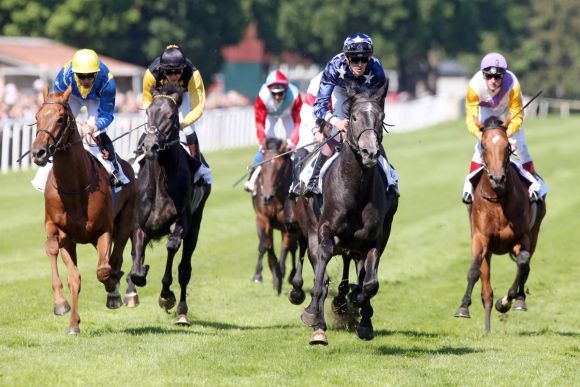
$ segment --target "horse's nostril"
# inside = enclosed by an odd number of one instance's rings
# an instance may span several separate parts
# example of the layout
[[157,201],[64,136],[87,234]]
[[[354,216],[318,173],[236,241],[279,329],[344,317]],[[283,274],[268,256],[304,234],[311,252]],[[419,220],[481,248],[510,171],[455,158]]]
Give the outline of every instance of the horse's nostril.
[[159,150],[159,148],[160,148],[158,144],[155,144],[151,146],[151,151],[154,151],[155,152]]

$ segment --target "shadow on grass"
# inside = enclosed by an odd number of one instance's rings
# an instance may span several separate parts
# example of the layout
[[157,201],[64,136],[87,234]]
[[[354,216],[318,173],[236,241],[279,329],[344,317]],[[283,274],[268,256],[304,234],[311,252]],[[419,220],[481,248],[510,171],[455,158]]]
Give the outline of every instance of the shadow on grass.
[[418,357],[425,355],[456,355],[458,356],[484,352],[484,350],[464,347],[443,347],[436,349],[414,348],[390,347],[382,346],[377,349],[380,354],[385,355],[401,356]]
[[375,330],[374,333],[376,337],[381,336],[401,335],[409,337],[426,338],[436,338],[442,336],[438,333],[434,333],[418,331],[408,330]]
[[555,331],[547,328],[546,328],[535,331],[525,331],[518,334],[521,336],[526,336],[530,337],[534,336],[557,335],[567,337],[580,338],[580,332]]

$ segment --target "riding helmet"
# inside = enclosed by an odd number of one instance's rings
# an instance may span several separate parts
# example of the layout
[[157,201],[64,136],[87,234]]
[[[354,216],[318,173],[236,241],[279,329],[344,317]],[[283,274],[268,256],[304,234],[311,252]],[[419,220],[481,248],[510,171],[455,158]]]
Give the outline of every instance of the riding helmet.
[[345,40],[343,46],[343,51],[346,56],[351,57],[368,57],[372,56],[373,52],[373,42],[371,38],[366,34],[362,33],[355,33],[349,35]]
[[484,73],[489,74],[495,74],[499,73],[503,74],[507,70],[508,66],[506,59],[500,54],[495,52],[491,52],[484,56],[481,62],[480,68]]
[[85,74],[98,72],[100,69],[100,64],[98,56],[93,50],[89,49],[80,49],[73,54],[72,65],[72,71],[75,73],[80,73]]
[[168,45],[161,55],[160,59],[160,63],[161,69],[166,70],[170,69],[174,70],[182,69],[186,67],[186,58],[182,50],[176,45]]

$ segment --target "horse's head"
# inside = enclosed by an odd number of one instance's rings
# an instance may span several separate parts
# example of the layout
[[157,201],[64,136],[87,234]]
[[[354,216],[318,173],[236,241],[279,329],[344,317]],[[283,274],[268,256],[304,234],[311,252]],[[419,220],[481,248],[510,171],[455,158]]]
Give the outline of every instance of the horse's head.
[[78,136],[76,129],[76,124],[67,102],[72,90],[70,85],[64,93],[49,93],[47,85],[43,91],[44,101],[36,115],[36,121],[37,129],[35,138],[32,144],[31,152],[33,160],[37,165],[42,166],[46,165],[50,157],[63,148],[71,141],[72,136]]
[[476,122],[482,132],[481,143],[481,151],[484,164],[484,168],[488,175],[492,189],[498,193],[502,193],[505,188],[507,179],[507,167],[511,151],[511,146],[508,140],[506,129],[503,122],[497,117],[493,116],[486,119],[483,124]]
[[345,103],[344,111],[348,112],[349,116],[349,127],[346,137],[346,141],[356,153],[360,155],[363,165],[367,167],[372,167],[377,164],[379,153],[379,145],[382,140],[383,121],[385,116],[382,100],[383,100],[386,87],[386,83],[382,88],[374,92],[370,91],[358,92],[354,86],[347,86],[346,93],[348,97]]
[[283,173],[284,169],[284,163],[288,160],[284,156],[280,157],[276,157],[284,151],[285,147],[285,142],[280,139],[273,138],[266,139],[263,158],[266,162],[261,165],[259,184],[259,190],[263,204],[270,204],[276,194],[284,185]]
[[179,107],[182,101],[182,89],[169,85],[159,89],[151,88],[152,101],[146,111],[147,115],[146,135],[143,141],[143,148],[145,155],[148,159],[157,159],[158,153],[166,149],[172,141],[178,141],[179,137]]

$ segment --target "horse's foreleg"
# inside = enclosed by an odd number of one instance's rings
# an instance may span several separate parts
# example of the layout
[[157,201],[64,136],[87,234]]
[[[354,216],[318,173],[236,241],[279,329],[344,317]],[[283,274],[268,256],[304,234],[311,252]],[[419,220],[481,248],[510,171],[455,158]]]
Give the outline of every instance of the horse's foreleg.
[[180,301],[177,308],[177,317],[176,324],[189,326],[191,324],[188,318],[187,291],[187,287],[191,278],[192,268],[191,263],[192,255],[195,250],[197,243],[199,234],[201,219],[194,218],[193,223],[184,241],[181,261],[178,267],[178,279],[180,286]]
[[109,259],[110,255],[112,239],[111,236],[111,232],[105,232],[99,236],[96,246],[98,254],[97,279],[102,283],[103,283],[107,292],[114,292],[116,289],[118,281],[115,280],[112,275],[112,270]]
[[59,274],[57,260],[59,249],[58,240],[56,235],[50,235],[47,239],[44,246],[46,254],[49,258],[52,276],[52,287],[54,292],[53,311],[55,315],[64,315],[70,311],[70,306],[67,301],[62,292],[63,286]]
[[472,262],[467,274],[467,288],[465,294],[463,298],[460,306],[457,310],[453,316],[458,317],[470,318],[469,307],[471,304],[471,296],[475,283],[479,280],[480,274],[480,269],[482,261],[482,255],[478,254],[474,256]]
[[180,223],[176,223],[171,227],[171,231],[167,243],[167,257],[165,269],[162,281],[162,288],[158,302],[160,307],[168,311],[176,305],[176,299],[174,294],[171,290],[170,287],[173,281],[172,272],[172,267],[174,258],[182,242],[184,230]]
[[347,296],[349,292],[349,281],[350,263],[351,259],[349,255],[343,252],[342,257],[343,264],[342,277],[338,287],[338,294],[334,298],[332,302],[332,308],[335,315],[344,315],[347,311],[347,304],[348,306]]
[[291,276],[295,271],[295,261],[296,241],[294,235],[287,231],[283,230],[281,231],[282,237],[281,248],[279,264],[281,283],[284,278],[286,269],[286,260],[289,252],[292,256],[292,269],[291,274],[289,278],[290,283]]
[[[139,286],[146,286],[146,279],[149,268],[149,265],[144,265],[145,255],[145,250],[148,243],[149,239],[145,233],[140,227],[136,227],[131,237],[132,245],[131,253],[132,257],[132,265],[130,273],[127,277],[127,281],[129,285],[126,294],[129,294],[129,289],[132,284]],[[136,291],[133,285],[132,289],[135,293],[136,297]]]
[[[527,306],[525,302],[525,284],[529,275],[530,269],[530,261],[531,259],[530,252],[522,249],[517,255],[517,270],[515,279],[507,294],[503,299],[507,299],[505,308],[499,311],[503,313],[507,312],[511,306],[512,300],[517,299],[516,303],[513,305],[513,309],[527,311]],[[496,303],[496,309],[498,306]]]
[[481,296],[485,314],[485,320],[484,325],[486,334],[490,332],[490,326],[491,312],[493,304],[493,290],[491,286],[490,276],[491,264],[491,254],[487,253],[484,257],[481,264],[480,269],[480,276],[482,284],[481,291]]
[[290,282],[293,287],[288,296],[289,299],[292,304],[297,305],[302,304],[305,298],[305,294],[302,288],[304,283],[302,274],[304,261],[304,257],[306,253],[306,241],[300,238],[299,243],[299,255],[297,264],[296,269],[290,279]]
[[72,306],[68,331],[69,334],[76,334],[80,333],[80,327],[79,329],[80,319],[78,304],[78,298],[81,288],[81,277],[77,265],[76,244],[66,237],[61,239],[61,244],[62,246],[60,250],[62,259],[67,268],[67,277],[69,290],[71,294],[71,302]]
[[267,234],[269,227],[265,218],[258,216],[256,220],[258,239],[259,239],[258,248],[258,258],[254,274],[251,280],[255,283],[263,283],[262,269],[263,271],[263,258],[266,253],[268,249]]

